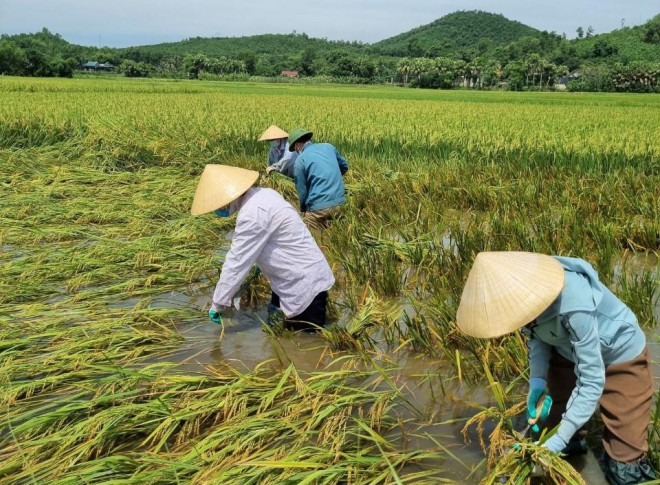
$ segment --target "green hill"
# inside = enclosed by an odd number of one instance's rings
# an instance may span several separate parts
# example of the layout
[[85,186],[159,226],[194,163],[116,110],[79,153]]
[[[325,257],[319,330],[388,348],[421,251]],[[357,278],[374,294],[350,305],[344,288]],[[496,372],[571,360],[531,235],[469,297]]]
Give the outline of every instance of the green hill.
[[590,38],[573,40],[577,54],[581,59],[608,60],[625,63],[635,61],[660,62],[660,42],[645,42],[645,35],[651,23],[660,21],[660,15],[654,19],[650,20],[644,25],[632,27],[627,27],[607,33],[596,35]]
[[352,51],[358,51],[363,49],[364,45],[358,42],[332,41],[316,38],[312,38],[304,34],[269,34],[239,37],[214,37],[208,38],[196,37],[176,42],[134,47],[118,50],[122,52],[136,50],[146,53],[157,53],[165,57],[177,55],[182,56],[188,54],[202,54],[214,57],[237,57],[241,52],[249,51],[257,55],[280,56],[288,56],[292,54],[297,54],[309,48],[313,49],[318,53],[323,53],[333,50],[340,49]]
[[55,56],[84,56],[86,52],[93,51],[96,49],[82,46],[69,43],[58,34],[51,33],[47,28],[43,28],[40,32],[11,35],[4,34],[0,36],[0,40],[11,42],[22,49],[30,50],[31,49],[39,52],[44,55]]
[[540,31],[516,21],[509,20],[502,15],[479,11],[459,11],[445,16],[430,23],[373,44],[374,49],[384,54],[398,56],[417,56],[422,55],[430,49],[434,49],[440,53],[444,53],[466,47],[477,47],[481,41],[485,48],[507,44],[526,36],[537,36]]

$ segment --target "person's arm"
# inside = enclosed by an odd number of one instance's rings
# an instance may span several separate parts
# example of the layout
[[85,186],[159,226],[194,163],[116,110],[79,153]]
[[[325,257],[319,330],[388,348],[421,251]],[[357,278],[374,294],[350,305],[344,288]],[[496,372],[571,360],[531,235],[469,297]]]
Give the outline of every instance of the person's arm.
[[230,249],[225,258],[220,277],[213,296],[212,309],[218,310],[222,307],[230,307],[232,299],[247,274],[257,259],[268,239],[269,235],[264,223],[251,215],[244,217],[239,216]]
[[530,368],[530,379],[541,379],[547,382],[547,374],[549,365],[549,361],[551,353],[551,346],[535,337],[532,335],[527,339],[528,357]]
[[307,211],[307,202],[308,194],[307,181],[305,176],[304,169],[301,158],[299,156],[294,165],[294,179],[298,195],[300,207],[300,211],[303,213]]
[[346,174],[349,168],[346,159],[335,149],[335,153],[340,170],[342,176]]
[[565,443],[585,424],[595,411],[605,385],[605,367],[601,353],[597,319],[594,313],[586,312],[576,312],[569,315],[563,323],[569,334],[575,365],[575,373],[577,377],[576,385],[566,406],[566,410],[562,418],[557,434]]
[[271,171],[273,170],[286,176],[293,179],[294,177],[293,169],[293,165],[294,157],[295,153],[287,150],[280,160],[270,166]]

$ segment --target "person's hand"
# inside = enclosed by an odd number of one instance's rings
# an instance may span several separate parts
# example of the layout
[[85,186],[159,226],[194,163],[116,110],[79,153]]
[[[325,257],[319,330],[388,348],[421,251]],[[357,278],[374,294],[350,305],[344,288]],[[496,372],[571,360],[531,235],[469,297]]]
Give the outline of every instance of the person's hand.
[[[527,418],[528,420],[537,418],[537,409],[541,396],[545,393],[543,400],[542,406],[538,420],[543,420],[548,417],[552,404],[552,399],[546,389],[546,380],[539,378],[530,378],[530,387],[527,399]],[[534,424],[531,428],[533,432],[538,433],[539,429],[538,424]]]
[[214,323],[220,325],[223,323],[222,313],[216,310],[210,308],[209,313],[209,319]]
[[271,166],[268,166],[266,169],[266,174],[268,175],[273,171],[275,171],[275,167]]
[[[532,469],[530,473],[531,477],[540,477],[545,475],[543,468],[533,461],[532,465]],[[514,443],[509,450],[509,452],[516,452],[521,453],[524,447],[519,443]],[[517,460],[517,466],[522,466],[528,459],[529,461],[529,456],[521,455]],[[497,479],[497,483],[510,483],[509,476],[501,476]],[[539,444],[536,441],[535,444]]]
[[567,444],[558,434],[554,434],[556,435],[551,436],[548,440],[544,442],[542,446],[546,447],[551,451],[556,453],[560,452],[566,448]]

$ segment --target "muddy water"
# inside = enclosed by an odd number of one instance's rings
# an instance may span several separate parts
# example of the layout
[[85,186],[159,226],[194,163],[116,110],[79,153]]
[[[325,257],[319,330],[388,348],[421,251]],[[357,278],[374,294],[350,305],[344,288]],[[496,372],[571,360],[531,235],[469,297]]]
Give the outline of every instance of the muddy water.
[[[471,443],[466,444],[461,433],[465,420],[477,412],[466,403],[472,402],[490,406],[494,404],[483,387],[469,387],[459,382],[452,369],[440,361],[408,352],[400,351],[395,353],[389,352],[381,358],[395,364],[399,369],[393,377],[414,407],[430,417],[426,422],[413,421],[406,428],[406,437],[402,441],[400,432],[391,438],[406,450],[419,449],[437,450],[435,440],[451,451],[457,459],[449,457],[431,465],[440,469],[447,478],[463,483],[476,484],[482,475],[481,463],[484,457],[475,434],[471,434]],[[183,367],[198,372],[207,366],[218,367],[229,365],[248,371],[265,362],[275,366],[285,366],[292,362],[301,371],[323,370],[334,360],[324,341],[319,335],[302,334],[278,338],[268,336],[261,325],[266,318],[265,304],[260,308],[241,311],[232,310],[226,315],[224,335],[221,339],[221,327],[211,324],[202,316],[199,323],[182,330],[187,342],[173,355],[166,356],[166,360],[180,362]],[[181,291],[162,295],[153,302],[153,307],[190,307],[203,315],[203,309],[209,307],[211,288],[201,293]],[[596,457],[591,453],[572,462],[589,485],[606,484],[598,466]],[[653,357],[655,375],[660,377],[660,341],[653,330],[648,335],[649,346]],[[405,408],[400,410],[402,417],[413,417],[413,412]],[[521,384],[520,399],[524,399],[525,386]],[[517,424],[520,430],[524,427],[523,416]]]

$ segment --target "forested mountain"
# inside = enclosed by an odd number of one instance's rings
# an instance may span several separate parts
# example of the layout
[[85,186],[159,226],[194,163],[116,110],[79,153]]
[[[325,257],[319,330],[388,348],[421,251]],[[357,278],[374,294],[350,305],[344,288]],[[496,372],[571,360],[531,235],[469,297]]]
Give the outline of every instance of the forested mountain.
[[495,46],[508,44],[526,36],[537,36],[540,31],[516,21],[509,20],[502,15],[479,11],[459,11],[445,16],[430,23],[373,44],[374,49],[384,54],[399,56],[421,56],[428,52],[444,55],[461,48],[472,47],[480,47],[482,51]]

